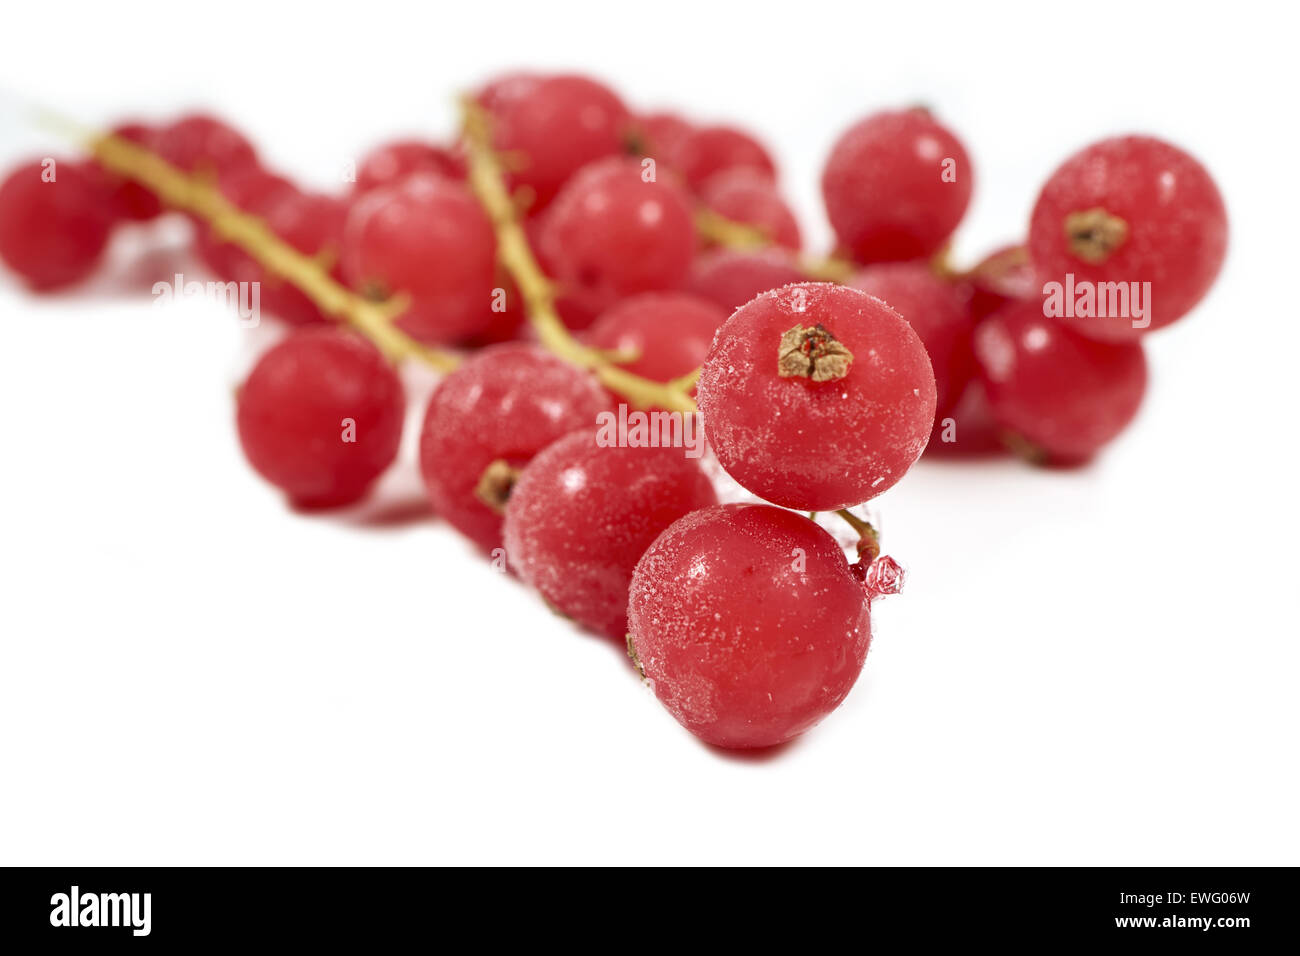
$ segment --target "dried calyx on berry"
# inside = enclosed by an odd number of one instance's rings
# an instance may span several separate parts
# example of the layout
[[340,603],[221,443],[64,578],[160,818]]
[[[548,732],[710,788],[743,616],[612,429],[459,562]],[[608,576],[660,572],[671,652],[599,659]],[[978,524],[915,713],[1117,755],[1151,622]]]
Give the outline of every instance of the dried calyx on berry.
[[491,462],[483,471],[474,490],[475,497],[498,514],[504,514],[506,505],[513,489],[521,473],[521,469],[515,468],[503,459],[498,459]]
[[1099,207],[1071,213],[1065,217],[1064,227],[1071,251],[1082,260],[1091,264],[1098,264],[1103,262],[1127,240],[1129,229],[1125,220]]
[[848,372],[853,360],[853,353],[821,324],[810,327],[796,325],[783,335],[778,348],[778,372],[781,377],[804,377],[816,382],[832,381],[843,378]]

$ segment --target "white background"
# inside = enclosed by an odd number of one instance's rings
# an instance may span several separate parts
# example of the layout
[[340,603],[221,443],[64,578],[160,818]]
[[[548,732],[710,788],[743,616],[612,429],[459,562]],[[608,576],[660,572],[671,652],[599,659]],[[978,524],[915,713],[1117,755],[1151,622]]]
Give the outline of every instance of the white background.
[[815,184],[830,141],[851,121],[878,107],[925,101],[962,134],[977,167],[976,198],[956,247],[963,262],[1021,233],[1038,184],[1073,149],[1116,131],[1154,131],[1200,155],[1224,189],[1233,225],[1229,262],[1214,292],[1187,321],[1148,340],[1153,384],[1138,423],[1089,470],[1039,472],[1015,462],[920,466],[878,502],[887,548],[911,570],[906,594],[877,605],[875,646],[847,704],[803,740],[766,759],[725,757],[698,744],[642,689],[617,652],[574,631],[435,520],[398,521],[421,501],[410,454],[367,509],[330,518],[296,516],[243,464],[233,432],[231,389],[263,340],[210,306],[152,309],[147,290],[173,263],[120,264],[95,289],[39,301],[0,279],[0,549],[0,862],[34,864],[374,863],[845,863],[1254,864],[1299,863],[1297,746],[1296,225],[1295,27],[1241,3],[1196,13],[1194,5],[801,5],[609,4],[572,9],[550,1],[520,5],[345,4],[331,10],[263,3],[8,5],[0,61],[0,156],[6,163],[51,149],[24,107],[39,102],[93,123],[207,103],[249,129],[272,162],[323,186],[359,151],[397,132],[453,130],[453,94],[506,67],[579,68],[610,80],[632,104],[747,124],[772,144],[813,245],[828,241]]

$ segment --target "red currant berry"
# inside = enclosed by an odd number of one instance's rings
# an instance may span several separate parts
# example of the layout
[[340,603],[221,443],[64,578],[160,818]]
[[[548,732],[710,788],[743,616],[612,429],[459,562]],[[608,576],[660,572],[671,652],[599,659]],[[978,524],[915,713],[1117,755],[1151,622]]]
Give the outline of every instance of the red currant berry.
[[938,251],[959,224],[969,204],[973,183],[972,168],[962,143],[924,109],[880,112],[857,123],[841,136],[832,149],[822,176],[822,191],[829,218],[842,246],[859,262],[908,260],[927,257]]
[[395,182],[414,172],[430,172],[454,179],[464,179],[466,172],[463,157],[450,150],[417,140],[401,140],[382,145],[365,156],[358,167],[353,190],[358,195]]
[[629,600],[630,651],[659,699],[682,725],[709,744],[729,748],[756,748],[777,745],[813,727],[845,699],[865,662],[871,635],[869,606],[864,585],[854,578],[840,545],[823,529],[802,515],[767,506],[732,504],[701,509],[674,523],[649,547],[634,571]]
[[801,247],[801,237],[798,223],[789,207],[778,193],[771,179],[764,174],[751,168],[740,168],[719,173],[709,179],[700,190],[700,197],[705,206],[727,219],[757,228],[776,244],[796,251]]
[[936,402],[935,380],[923,343],[909,324],[880,300],[855,289],[824,283],[802,283],[765,293],[736,311],[720,329],[699,378],[698,398],[709,442],[724,469],[748,491],[782,506],[805,511],[834,511],[872,499],[896,483],[923,452],[933,425]]
[[331,327],[296,331],[262,356],[238,393],[237,423],[241,445],[252,466],[266,479],[284,491],[295,504],[304,507],[338,506],[358,500],[395,458],[400,442],[405,403],[402,385],[395,372],[372,345],[348,331]]
[[975,325],[970,314],[967,290],[937,276],[925,263],[883,263],[868,267],[850,280],[849,285],[881,299],[912,325],[924,344],[935,376],[937,391],[936,417],[946,415],[959,398],[975,370],[970,342]]
[[489,99],[493,122],[493,145],[508,157],[512,170],[510,181],[512,188],[526,187],[534,194],[533,210],[541,209],[553,199],[567,180],[580,168],[596,160],[622,152],[631,118],[619,97],[606,86],[582,76],[560,75],[534,79],[527,83],[516,82],[494,92]]
[[728,316],[728,312],[711,301],[686,293],[646,293],[626,299],[604,313],[588,331],[585,337],[588,344],[597,348],[632,353],[636,358],[620,365],[627,371],[657,381],[668,381],[688,374],[704,361],[716,332]]
[[518,470],[551,442],[576,429],[596,427],[598,413],[609,409],[609,397],[595,380],[533,344],[509,343],[489,347],[471,356],[439,383],[431,396],[424,418],[420,449],[421,471],[435,511],[485,551],[500,547],[502,515]]
[[396,183],[377,188],[358,198],[351,208],[344,231],[341,259],[343,271],[351,286],[379,300],[405,292],[412,303],[399,322],[400,328],[422,341],[433,343],[455,342],[485,331],[491,323],[492,292],[495,280],[495,238],[492,225],[474,197],[463,184],[435,174],[417,172]]
[[971,294],[970,311],[973,319],[979,321],[1013,301],[1037,296],[1042,288],[1024,245],[1008,245],[992,252],[961,278]]
[[551,606],[589,630],[623,641],[627,633],[628,590],[635,566],[647,548],[666,527],[693,510],[717,503],[713,487],[699,466],[678,447],[605,447],[598,443],[597,432],[589,427],[551,443],[526,466],[512,490],[505,513],[504,538],[507,560],[523,580],[534,586]]
[[[1082,315],[1073,307],[1061,320],[1083,334],[1103,340],[1124,341],[1165,326],[1185,315],[1209,291],[1225,257],[1228,230],[1226,210],[1216,185],[1202,165],[1184,151],[1152,137],[1129,136],[1101,141],[1074,155],[1052,174],[1039,196],[1030,221],[1029,251],[1041,281],[1062,283],[1069,274],[1076,289],[1087,282],[1099,300],[1110,283],[1123,284],[1129,295],[1103,309],[1098,301]],[[1150,283],[1140,311],[1132,297],[1134,283]]]
[[157,152],[166,160],[183,171],[223,177],[245,167],[257,165],[257,156],[252,144],[237,130],[220,120],[203,114],[193,114],[158,129],[155,145]]
[[731,127],[714,125],[695,128],[682,140],[671,165],[680,170],[693,190],[702,190],[708,180],[719,173],[742,168],[752,170],[770,179],[776,179],[776,166],[768,151],[757,139],[745,132]]
[[690,135],[694,128],[689,122],[674,113],[666,112],[639,115],[633,122],[635,142],[640,146],[639,152],[644,155],[654,157],[659,164],[671,168],[683,142]]
[[691,208],[681,189],[664,179],[644,181],[642,164],[633,159],[615,157],[587,166],[569,181],[546,214],[537,232],[539,254],[563,289],[589,298],[603,309],[629,294],[677,287],[686,275],[696,248],[696,232]]
[[1147,375],[1143,351],[1136,342],[1110,344],[1088,339],[1043,316],[1039,300],[1019,301],[985,320],[975,332],[974,347],[990,408],[997,423],[1013,437],[1013,446],[1033,458],[1064,464],[1083,462],[1118,435],[1136,415],[1146,387]]
[[683,284],[684,289],[715,302],[729,313],[766,291],[802,281],[804,277],[795,260],[785,249],[773,248],[758,250],[743,250],[720,248],[705,252],[696,259],[689,275]]
[[95,169],[70,161],[57,160],[50,163],[30,162],[16,168],[0,186],[0,259],[34,289],[47,292],[85,279],[97,266],[108,240],[117,210],[113,195],[105,179]]

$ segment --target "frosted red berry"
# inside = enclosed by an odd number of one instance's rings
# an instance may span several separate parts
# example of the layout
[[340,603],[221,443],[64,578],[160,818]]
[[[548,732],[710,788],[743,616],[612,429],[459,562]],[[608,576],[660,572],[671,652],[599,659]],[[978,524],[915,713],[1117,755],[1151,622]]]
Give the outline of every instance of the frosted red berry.
[[413,336],[428,343],[452,343],[485,331],[491,324],[491,307],[496,278],[495,237],[492,226],[478,202],[463,184],[433,173],[415,173],[393,184],[374,189],[356,200],[349,212],[343,236],[342,269],[352,287],[377,300],[405,293],[411,301],[398,326]]
[[627,632],[628,590],[636,564],[649,545],[668,526],[691,511],[716,503],[715,490],[698,464],[679,447],[623,447],[602,444],[597,429],[589,427],[552,442],[525,467],[510,494],[505,513],[504,538],[507,560],[522,579],[534,586],[551,606],[589,630],[623,641]]
[[114,195],[106,180],[95,169],[68,160],[54,160],[51,164],[35,161],[18,166],[0,185],[0,259],[33,289],[48,291],[71,285],[89,276],[101,259],[117,213]]
[[576,429],[596,426],[598,413],[609,408],[609,396],[592,378],[533,344],[509,343],[488,347],[473,355],[440,382],[431,395],[424,417],[420,448],[421,471],[434,511],[487,552],[501,545],[502,516],[515,473],[551,442]]
[[449,149],[419,140],[399,140],[379,146],[366,155],[358,165],[353,189],[356,194],[363,194],[376,188],[394,183],[413,173],[429,172],[455,179],[463,179],[466,171],[463,157]]
[[1103,343],[1076,334],[1053,319],[1044,318],[1040,301],[1030,300],[1014,304],[986,319],[976,330],[974,342],[981,378],[994,419],[1013,439],[1016,447],[1030,457],[1066,464],[1086,460],[1118,435],[1136,417],[1148,380],[1144,355],[1138,343]]
[[585,339],[590,346],[635,355],[636,359],[620,363],[621,367],[634,374],[657,381],[666,381],[683,376],[697,368],[706,357],[715,333],[730,313],[713,302],[688,293],[666,292],[643,294],[625,299],[604,313],[588,331]]
[[802,515],[767,506],[732,504],[699,510],[674,523],[649,547],[634,571],[629,600],[630,649],[658,698],[682,725],[709,744],[729,748],[759,748],[780,744],[811,728],[839,705],[849,693],[865,661],[871,636],[869,605],[864,585],[854,577],[842,550],[830,534]]
[[1028,247],[1040,281],[1064,283],[1068,273],[1075,284],[1150,283],[1149,308],[1139,317],[1132,301],[1125,308],[1122,299],[1107,304],[1104,318],[1099,308],[1073,310],[1093,315],[1060,318],[1080,333],[1103,340],[1127,341],[1176,321],[1196,305],[1214,282],[1226,254],[1228,228],[1225,206],[1213,179],[1198,161],[1177,147],[1151,137],[1129,136],[1103,140],[1074,155],[1053,173],[1039,195],[1031,219]]
[[790,208],[780,195],[770,177],[752,168],[740,168],[719,173],[710,178],[701,188],[700,197],[705,206],[728,220],[750,226],[760,231],[773,243],[797,251],[801,245],[801,236],[798,224]]
[[616,94],[603,84],[582,76],[559,75],[532,79],[501,88],[486,98],[492,115],[493,142],[497,150],[508,156],[511,188],[525,188],[532,193],[534,210],[546,206],[575,172],[591,162],[622,152],[630,124],[629,112]]
[[723,172],[739,169],[748,169],[775,180],[776,166],[768,150],[751,134],[729,126],[711,125],[695,128],[685,135],[676,149],[672,165],[680,171],[692,189],[701,190],[711,177]]
[[405,403],[402,385],[392,368],[371,344],[346,330],[330,327],[298,330],[263,354],[238,392],[237,424],[241,445],[252,466],[300,507],[342,506],[363,497],[373,481],[394,461],[400,442]]
[[696,392],[710,443],[724,469],[750,492],[782,506],[807,511],[836,510],[869,500],[895,484],[922,453],[932,429],[936,404],[935,378],[923,343],[909,324],[880,300],[858,290],[826,283],[802,283],[767,292],[736,311],[721,329],[703,366]]
[[713,301],[730,313],[763,292],[801,281],[805,278],[793,256],[786,249],[772,248],[757,250],[745,250],[721,248],[707,251],[696,258],[683,285],[684,289]]
[[665,177],[645,181],[642,166],[637,160],[615,157],[587,166],[568,182],[547,213],[536,234],[540,254],[562,291],[573,290],[603,308],[632,293],[675,288],[685,277],[697,245],[692,209],[682,191]]
[[969,295],[966,289],[938,276],[924,263],[883,263],[867,267],[852,278],[848,284],[881,299],[911,324],[926,348],[936,380],[937,393],[936,416],[946,415],[957,401],[974,371],[971,341],[974,324],[969,308]]
[[859,262],[911,260],[930,256],[940,249],[961,221],[972,195],[973,171],[965,150],[955,135],[922,108],[877,113],[852,126],[834,145],[822,175],[822,190],[827,213],[841,245]]

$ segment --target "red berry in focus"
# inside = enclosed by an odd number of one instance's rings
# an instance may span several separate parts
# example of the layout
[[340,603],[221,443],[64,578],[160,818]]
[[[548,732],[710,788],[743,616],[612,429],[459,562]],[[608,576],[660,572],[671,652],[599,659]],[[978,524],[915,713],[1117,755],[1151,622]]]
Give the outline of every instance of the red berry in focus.
[[846,131],[833,146],[822,176],[822,191],[828,215],[841,245],[859,262],[897,261],[926,258],[938,251],[959,224],[969,204],[973,183],[973,169],[961,142],[922,108],[872,114]]
[[47,292],[85,279],[99,263],[109,237],[118,207],[106,180],[95,168],[70,161],[58,160],[48,164],[33,161],[17,167],[0,186],[0,259],[33,289]]
[[973,344],[992,415],[1001,427],[1017,438],[1020,449],[1030,456],[1065,465],[1086,460],[1118,435],[1136,415],[1146,388],[1147,376],[1144,354],[1137,342],[1110,344],[1088,339],[1043,316],[1041,302],[1032,299],[1012,305],[985,320],[976,331]]
[[584,168],[569,181],[546,214],[537,232],[538,254],[563,291],[571,290],[603,310],[624,296],[640,292],[676,288],[688,272],[697,242],[692,209],[681,189],[663,178],[644,182],[642,165],[636,160],[618,157],[604,160]]
[[534,194],[533,211],[545,207],[574,173],[591,162],[622,153],[630,123],[629,113],[617,95],[604,85],[582,76],[558,75],[522,82],[516,81],[487,97],[492,115],[493,145],[508,157],[511,188],[527,187]]
[[339,506],[358,500],[395,458],[400,442],[405,403],[402,385],[393,369],[370,343],[348,331],[331,327],[296,331],[262,356],[238,392],[237,424],[241,445],[252,466],[267,480],[284,491],[295,504],[305,507]]
[[594,379],[537,346],[518,342],[491,346],[471,356],[436,386],[425,412],[420,448],[420,468],[435,511],[486,552],[501,546],[502,515],[516,473],[544,447],[573,430],[596,426],[598,413],[609,408],[609,397]]
[[720,248],[705,252],[696,259],[683,288],[697,295],[710,299],[727,310],[728,314],[764,292],[802,281],[805,277],[791,254],[786,249],[776,248],[746,250]]
[[712,177],[725,171],[748,169],[774,181],[777,167],[766,148],[750,134],[731,127],[714,125],[695,128],[683,138],[670,164],[679,170],[693,190],[701,191]]
[[241,133],[221,120],[202,114],[194,114],[163,126],[157,131],[154,147],[162,158],[186,172],[205,174],[222,178],[243,168],[256,165],[257,157],[253,146]]
[[853,506],[877,496],[897,482],[923,452],[933,426],[936,401],[935,379],[923,343],[911,326],[880,300],[854,289],[825,283],[802,283],[765,293],[736,311],[721,329],[703,366],[697,390],[709,442],[725,470],[747,490],[769,501],[801,511],[828,511]]
[[778,193],[770,177],[751,168],[741,168],[723,172],[711,177],[700,190],[701,201],[710,209],[729,220],[757,228],[776,244],[797,251],[802,244],[798,223],[789,207]]
[[714,489],[695,459],[686,457],[684,447],[605,447],[598,443],[597,431],[589,427],[551,443],[525,467],[511,492],[505,513],[504,540],[508,561],[522,579],[535,587],[550,605],[585,628],[623,642],[627,632],[628,589],[639,558],[664,529],[689,512],[717,503]]
[[630,649],[658,698],[681,724],[705,742],[725,748],[757,748],[777,745],[813,727],[845,699],[865,663],[871,636],[867,591],[854,576],[839,544],[826,531],[802,515],[767,506],[731,504],[699,510],[674,523],[649,547],[634,571],[629,602]]
[[643,293],[622,301],[604,313],[584,336],[588,345],[601,349],[635,353],[637,357],[633,361],[619,364],[627,371],[655,381],[667,381],[689,374],[704,361],[716,332],[730,314],[711,301],[686,293]]
[[361,195],[380,186],[388,185],[416,172],[430,172],[454,179],[464,179],[466,171],[463,158],[450,150],[417,140],[401,140],[382,145],[365,156],[357,169],[353,192]]
[[456,342],[483,332],[491,325],[492,291],[495,287],[496,244],[493,228],[478,202],[463,184],[432,173],[415,173],[396,183],[376,188],[357,199],[349,212],[343,236],[342,269],[352,287],[378,300],[405,293],[412,303],[397,324],[420,341],[437,344]]
[[1106,341],[1128,341],[1180,319],[1203,297],[1213,283],[1225,257],[1228,231],[1226,209],[1213,179],[1197,160],[1170,144],[1149,137],[1131,136],[1103,140],[1074,155],[1054,172],[1039,195],[1030,221],[1029,252],[1042,282],[1064,282],[1068,273],[1078,283],[1151,283],[1141,318],[1131,298],[1127,309],[1106,309],[1113,314],[1060,318],[1078,332]]
[[869,266],[851,279],[848,284],[879,298],[910,323],[921,339],[929,356],[937,387],[936,417],[946,415],[961,395],[974,371],[971,341],[974,325],[969,309],[967,290],[936,276],[926,263],[885,263]]

